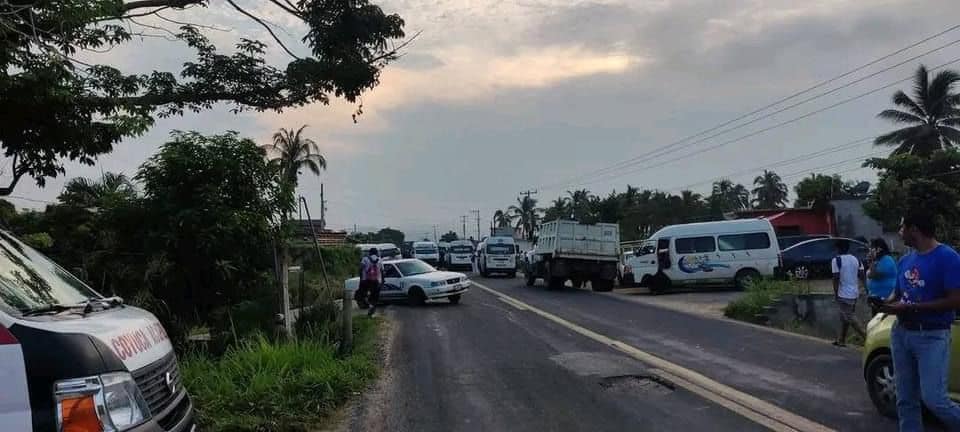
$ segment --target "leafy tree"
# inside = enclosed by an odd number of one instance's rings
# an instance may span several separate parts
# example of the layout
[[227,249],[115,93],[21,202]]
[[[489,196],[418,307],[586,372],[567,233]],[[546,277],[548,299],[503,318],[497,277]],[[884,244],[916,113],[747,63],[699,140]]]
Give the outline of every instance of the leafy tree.
[[732,181],[724,179],[713,184],[711,196],[708,198],[712,211],[718,215],[739,210],[750,208],[750,193],[743,184],[734,184]]
[[74,178],[68,181],[58,199],[62,204],[91,209],[102,207],[109,201],[118,200],[129,200],[136,196],[136,191],[134,185],[124,174],[107,172],[103,174],[101,180],[93,180],[86,178]]
[[525,196],[521,198],[517,198],[518,205],[512,205],[507,209],[512,213],[516,220],[516,228],[521,229],[528,240],[533,240],[540,221],[539,209],[536,208],[537,200],[529,196]]
[[452,231],[448,231],[448,232],[444,234],[440,237],[440,241],[445,242],[450,242],[458,240],[459,238],[456,232]]
[[565,218],[569,218],[571,216],[569,202],[565,197],[559,197],[553,201],[552,200],[551,206],[544,210],[544,220],[549,221]]
[[590,215],[590,207],[591,193],[585,189],[581,189],[582,190],[567,191],[568,197],[568,201],[573,219],[580,221],[587,219]]
[[755,207],[766,209],[782,208],[786,206],[788,199],[788,187],[775,172],[764,170],[763,174],[754,179],[755,188],[751,191],[754,196],[753,203]]
[[509,212],[509,210],[507,211],[499,210],[499,209],[494,212],[493,221],[496,227],[503,228],[509,227],[513,225],[514,218],[516,220],[516,215]]
[[159,152],[142,165],[136,177],[143,185],[145,215],[145,248],[151,252],[146,278],[154,283],[152,294],[181,313],[192,311],[202,317],[219,307],[253,299],[275,298],[270,281],[273,267],[273,257],[269,247],[273,240],[273,218],[279,211],[280,200],[276,174],[266,163],[264,151],[251,140],[241,138],[233,132],[222,135],[204,136],[194,132],[174,132],[171,141],[163,145]]
[[398,246],[403,244],[405,237],[404,233],[401,231],[387,227],[380,230],[376,233],[375,237],[375,241],[380,242],[387,243],[391,243]]
[[840,175],[811,174],[796,184],[794,189],[797,195],[796,207],[822,206],[828,204],[830,200],[837,199],[864,198],[868,195],[871,183],[862,181],[857,183],[845,182]]
[[922,64],[915,73],[912,98],[899,89],[893,96],[892,101],[900,109],[887,109],[878,114],[879,118],[885,119],[894,123],[907,125],[902,128],[877,137],[874,141],[876,145],[896,146],[893,155],[914,154],[920,156],[928,156],[935,151],[960,145],[960,110],[958,106],[960,95],[954,92],[954,87],[960,80],[960,74],[951,70],[944,70],[938,73],[930,80],[928,71]]
[[160,14],[220,0],[94,0],[76,1],[3,2],[0,6],[0,144],[11,165],[12,180],[0,190],[0,195],[9,195],[23,176],[33,177],[38,185],[64,172],[62,158],[92,165],[96,156],[107,153],[124,138],[141,135],[153,125],[156,118],[209,109],[218,104],[228,104],[236,112],[247,110],[279,110],[317,102],[327,104],[331,97],[341,97],[351,102],[378,84],[381,69],[396,57],[405,44],[391,43],[404,36],[402,18],[387,14],[366,0],[336,1],[318,0],[264,2],[307,28],[302,49],[290,49],[276,37],[273,28],[260,17],[231,0],[225,0],[238,14],[265,28],[277,44],[291,56],[290,62],[279,67],[266,62],[266,43],[243,38],[232,52],[220,52],[204,34],[208,27],[186,23],[170,34],[193,53],[185,58],[180,72],[159,70],[140,74],[104,64],[92,64],[76,59],[83,51],[102,51],[129,44],[141,35],[138,19],[150,15],[169,20]]

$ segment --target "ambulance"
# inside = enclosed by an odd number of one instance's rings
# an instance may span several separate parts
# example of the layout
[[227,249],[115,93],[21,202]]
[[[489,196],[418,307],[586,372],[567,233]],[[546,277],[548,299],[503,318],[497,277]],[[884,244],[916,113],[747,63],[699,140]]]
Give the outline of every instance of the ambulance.
[[0,384],[0,431],[9,432],[128,432],[191,432],[195,430],[193,406],[184,386],[174,350],[166,332],[155,316],[145,310],[127,305],[119,297],[104,297],[52,261],[4,231],[0,231]]

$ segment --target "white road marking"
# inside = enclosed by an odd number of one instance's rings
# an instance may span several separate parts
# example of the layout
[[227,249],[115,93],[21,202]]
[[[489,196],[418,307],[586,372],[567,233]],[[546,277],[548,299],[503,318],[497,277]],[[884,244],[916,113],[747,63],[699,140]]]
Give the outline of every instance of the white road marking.
[[775,431],[792,432],[828,432],[832,429],[743,392],[715,381],[693,370],[685,368],[622,342],[578,325],[474,281],[474,285],[492,294],[506,303],[520,307],[593,340],[614,348],[656,369],[663,376],[677,385],[706,398],[744,417]]

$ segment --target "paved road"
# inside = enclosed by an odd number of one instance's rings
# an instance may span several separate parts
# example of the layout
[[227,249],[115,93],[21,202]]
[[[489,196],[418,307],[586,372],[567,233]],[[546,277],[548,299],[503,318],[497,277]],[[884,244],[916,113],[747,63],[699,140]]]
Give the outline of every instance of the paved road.
[[[766,430],[761,425],[723,407],[719,401],[655,379],[657,371],[632,357],[536,314],[510,304],[481,289],[473,289],[458,307],[440,303],[417,309],[399,305],[386,308],[395,330],[384,382],[378,390],[365,398],[364,406],[352,423],[352,430],[429,431],[556,431],[697,430],[735,431]],[[858,353],[811,340],[786,336],[738,324],[633,302],[618,294],[598,294],[580,290],[548,291],[541,286],[526,288],[520,280],[476,278],[479,283],[582,328],[619,341],[837,431],[895,431],[894,424],[876,415],[864,390]]]

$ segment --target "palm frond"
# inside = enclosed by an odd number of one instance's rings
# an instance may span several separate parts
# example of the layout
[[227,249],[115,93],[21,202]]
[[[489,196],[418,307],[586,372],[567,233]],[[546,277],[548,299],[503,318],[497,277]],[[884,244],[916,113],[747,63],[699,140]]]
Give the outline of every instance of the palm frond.
[[929,84],[928,93],[927,112],[934,117],[940,117],[949,111],[952,107],[949,101],[953,95],[952,90],[956,83],[960,81],[960,73],[947,69],[939,72]]
[[952,127],[946,126],[939,126],[937,129],[944,140],[943,144],[947,146],[960,146],[960,130]]
[[911,113],[919,117],[926,117],[926,113],[920,104],[919,104],[902,91],[898,90],[894,94],[891,101],[896,105],[906,108]]
[[912,124],[925,123],[924,119],[913,114],[893,109],[887,109],[878,114],[877,117],[882,119],[891,121],[895,123],[905,123]]
[[915,97],[918,103],[923,107],[925,112],[929,112],[928,109],[930,108],[928,96],[929,82],[929,75],[925,65],[920,65],[915,73],[913,88]]
[[908,127],[893,131],[875,138],[874,143],[876,145],[899,145],[903,143],[911,137],[921,132],[924,126],[922,125]]
[[303,166],[307,167],[307,169],[315,175],[320,175],[321,171],[319,164],[315,160],[311,159],[304,159],[300,161]]

